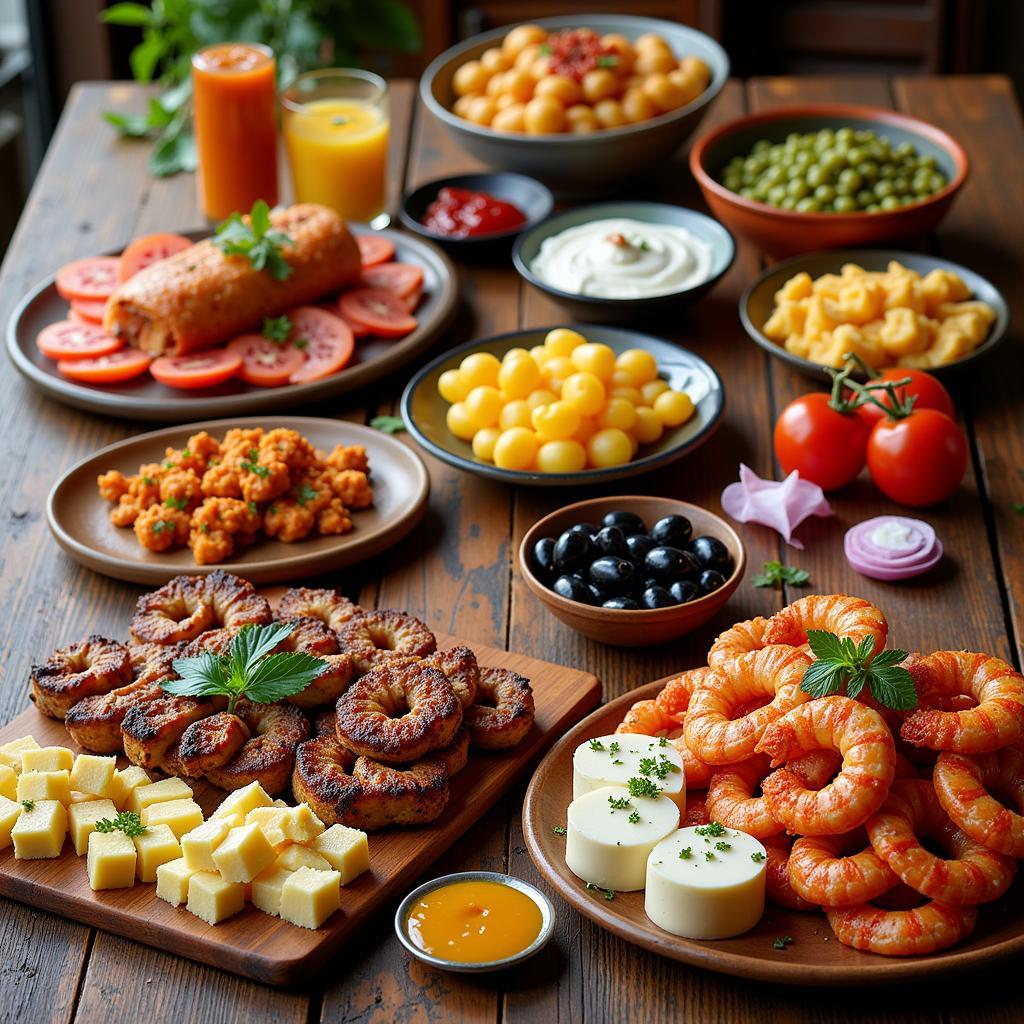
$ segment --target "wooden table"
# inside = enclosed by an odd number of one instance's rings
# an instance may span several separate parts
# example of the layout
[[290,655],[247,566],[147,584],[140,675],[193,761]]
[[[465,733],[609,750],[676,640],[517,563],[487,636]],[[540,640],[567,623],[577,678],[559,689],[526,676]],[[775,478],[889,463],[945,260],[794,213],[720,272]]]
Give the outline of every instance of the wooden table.
[[[627,946],[560,905],[557,938],[544,956],[512,974],[474,979],[434,972],[405,957],[385,914],[327,970],[296,992],[271,989],[6,901],[0,919],[0,1021],[155,1020],[404,1022],[603,1020],[720,1022],[1008,1022],[1024,1015],[1011,964],[982,976],[896,990],[805,991],[754,984],[689,968]],[[853,573],[842,558],[841,537],[846,526],[892,507],[862,481],[835,497],[836,516],[804,527],[805,553],[786,548],[764,529],[742,527],[752,571],[774,556],[809,569],[816,591],[851,591],[877,602],[889,615],[894,643],[911,649],[965,647],[1019,660],[1024,599],[1024,521],[1010,506],[1024,500],[1024,417],[1020,326],[1024,321],[1024,136],[1009,82],[991,78],[800,78],[732,82],[714,104],[703,128],[750,111],[821,99],[893,106],[939,124],[964,143],[972,162],[971,177],[938,235],[922,245],[973,267],[1003,288],[1013,308],[1012,340],[956,395],[971,440],[972,468],[951,501],[926,513],[947,548],[943,566],[922,580],[898,585],[875,584]],[[735,620],[775,609],[788,595],[743,584],[721,618],[685,641],[650,651],[617,650],[586,641],[543,613],[513,570],[517,540],[536,518],[581,493],[508,489],[447,468],[428,458],[433,487],[430,513],[418,532],[368,572],[330,581],[368,603],[406,608],[439,630],[594,671],[611,697],[670,671],[701,663],[713,635]],[[121,634],[139,590],[78,568],[59,551],[44,527],[43,500],[56,475],[80,457],[141,427],[76,412],[40,397],[3,361],[0,400],[4,488],[0,491],[1,601],[5,637],[0,712],[4,721],[26,706],[28,666],[59,644],[92,632]],[[69,259],[112,248],[141,232],[200,226],[191,177],[155,181],[145,173],[146,147],[119,141],[98,117],[105,107],[142,108],[145,96],[133,86],[98,84],[75,89],[0,276],[0,323],[29,286]],[[743,244],[732,271],[698,307],[680,318],[676,337],[715,365],[729,393],[725,424],[708,446],[665,471],[623,485],[629,492],[670,494],[718,510],[721,488],[735,478],[741,459],[764,476],[773,473],[770,433],[775,412],[809,384],[760,351],[744,335],[735,311],[739,292],[761,264],[758,253]],[[523,286],[509,267],[461,267],[464,310],[443,344],[563,319],[557,309]],[[394,83],[394,195],[425,180],[475,166],[415,103],[413,83]],[[473,868],[504,869],[537,882],[520,830],[521,793],[490,811],[430,873]],[[630,193],[700,205],[682,156]],[[314,412],[359,420],[393,409],[404,380],[399,374],[359,407],[333,405]]]

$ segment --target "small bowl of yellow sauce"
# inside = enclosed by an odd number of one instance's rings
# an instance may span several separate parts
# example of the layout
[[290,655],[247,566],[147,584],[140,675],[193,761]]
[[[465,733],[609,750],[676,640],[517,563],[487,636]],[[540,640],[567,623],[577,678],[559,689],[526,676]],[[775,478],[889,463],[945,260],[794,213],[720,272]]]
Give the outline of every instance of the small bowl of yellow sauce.
[[465,973],[480,973],[503,969],[524,961],[538,952],[550,940],[554,924],[554,908],[546,896],[531,884],[503,873],[479,871],[451,874],[429,881],[409,893],[396,912],[395,927],[399,939],[408,952],[424,963],[446,970]]

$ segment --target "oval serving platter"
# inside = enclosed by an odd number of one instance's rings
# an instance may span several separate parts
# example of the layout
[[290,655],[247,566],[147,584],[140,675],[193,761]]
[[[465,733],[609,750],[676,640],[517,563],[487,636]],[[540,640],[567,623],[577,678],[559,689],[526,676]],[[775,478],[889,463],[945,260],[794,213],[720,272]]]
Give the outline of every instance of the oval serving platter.
[[[240,574],[256,583],[290,580],[336,570],[374,556],[404,538],[424,516],[429,495],[429,477],[421,458],[411,447],[382,432],[346,421],[303,417],[280,417],[266,423],[250,418],[218,420],[179,426],[130,437],[96,452],[67,471],[50,490],[46,505],[47,522],[58,544],[75,561],[105,575],[135,583],[161,585],[180,573],[205,575],[219,568]],[[164,553],[149,552],[139,544],[132,529],[115,527],[109,520],[110,503],[99,497],[96,480],[101,472],[117,468],[127,475],[137,473],[139,465],[164,459],[166,447],[182,448],[190,435],[205,430],[218,439],[232,427],[291,428],[305,435],[317,448],[328,451],[338,444],[366,446],[374,495],[373,507],[352,513],[354,530],[340,536],[322,536],[287,544],[264,536],[225,563],[197,566],[188,547]]]
[[[630,706],[640,700],[653,699],[670,676],[623,695],[596,710],[567,732],[541,761],[528,786],[523,811],[524,834],[530,855],[545,880],[576,910],[599,926],[628,942],[677,961],[739,977],[780,984],[814,986],[881,985],[930,978],[956,971],[979,969],[1001,958],[1024,952],[1024,887],[1019,880],[1001,901],[980,907],[976,930],[964,942],[948,950],[921,957],[889,958],[851,949],[839,943],[821,912],[794,912],[769,904],[755,929],[732,939],[701,941],[677,937],[659,928],[645,916],[643,892],[618,892],[610,902],[598,891],[585,889],[584,882],[570,871],[564,861],[565,840],[551,829],[565,825],[568,804],[572,801],[572,762],[574,749],[587,739],[613,733]],[[779,935],[793,937],[781,953],[772,946]]]
[[[420,325],[408,336],[395,340],[372,338],[358,342],[353,361],[335,375],[321,380],[275,388],[260,388],[235,379],[213,388],[190,392],[165,387],[147,373],[121,384],[104,386],[67,380],[57,372],[56,363],[39,352],[35,339],[44,326],[67,317],[68,303],[56,291],[54,276],[46,279],[33,289],[16,308],[6,329],[7,350],[18,372],[55,400],[88,411],[135,420],[179,423],[206,417],[242,415],[290,409],[346,394],[379,380],[427,350],[454,317],[458,303],[457,274],[449,259],[433,243],[394,231],[373,232],[367,225],[350,225],[355,235],[380,234],[394,242],[396,260],[419,264],[424,270],[423,298],[415,313]],[[210,231],[185,233],[195,241],[209,236]]]
[[[620,327],[573,323],[523,330],[475,340],[446,352],[422,368],[407,385],[401,400],[402,416],[411,435],[433,455],[452,466],[506,483],[542,486],[574,486],[616,481],[654,470],[684,456],[708,440],[718,426],[724,407],[724,387],[716,371],[696,354],[670,341]],[[439,377],[448,369],[457,368],[464,357],[473,351],[488,351],[499,357],[514,347],[530,348],[543,342],[547,332],[561,325],[582,333],[589,341],[608,344],[617,354],[631,348],[641,347],[655,355],[661,376],[673,388],[700,394],[695,401],[695,413],[685,424],[667,429],[658,441],[645,447],[631,462],[617,466],[571,473],[546,473],[502,469],[475,457],[470,443],[456,438],[447,428],[446,416],[449,405],[436,390]]]

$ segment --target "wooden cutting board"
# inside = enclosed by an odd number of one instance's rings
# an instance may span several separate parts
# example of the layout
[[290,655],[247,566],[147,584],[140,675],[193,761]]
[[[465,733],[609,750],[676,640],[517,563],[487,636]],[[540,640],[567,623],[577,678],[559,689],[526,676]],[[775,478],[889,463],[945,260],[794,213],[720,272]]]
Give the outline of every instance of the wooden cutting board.
[[[478,644],[470,644],[482,666],[510,668],[531,679],[536,703],[536,722],[525,740],[511,751],[488,753],[472,750],[468,767],[453,779],[449,803],[441,817],[429,825],[369,834],[371,870],[342,889],[341,908],[319,930],[311,931],[283,922],[252,907],[216,926],[209,926],[181,907],[175,908],[155,896],[155,886],[139,884],[130,889],[93,892],[87,882],[85,859],[77,857],[69,841],[58,859],[30,861],[15,860],[11,846],[0,852],[0,894],[152,946],[270,984],[283,985],[298,982],[320,968],[380,909],[396,903],[423,871],[492,806],[570,726],[599,703],[601,684],[594,675]],[[29,733],[42,745],[62,745],[78,750],[62,724],[30,708],[0,729],[0,744]],[[201,780],[194,781],[195,796],[207,815],[224,799],[225,792]],[[438,645],[444,649],[464,641],[438,634]]]

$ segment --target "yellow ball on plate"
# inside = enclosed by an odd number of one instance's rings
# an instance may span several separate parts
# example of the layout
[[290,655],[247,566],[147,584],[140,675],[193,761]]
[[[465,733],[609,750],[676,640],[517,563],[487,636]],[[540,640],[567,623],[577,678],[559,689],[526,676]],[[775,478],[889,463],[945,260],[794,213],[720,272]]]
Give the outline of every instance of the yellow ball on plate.
[[544,364],[552,355],[551,351],[542,344],[532,347],[529,351],[529,353],[539,367],[542,367]]
[[528,395],[526,400],[528,405],[531,410],[537,407],[550,404],[558,400],[558,395],[548,388],[540,388]]
[[638,388],[634,386],[613,386],[609,393],[609,398],[619,398],[624,399],[634,406],[638,406],[644,404],[642,394]]
[[587,453],[591,466],[598,468],[605,468],[624,464],[629,462],[633,453],[633,445],[629,435],[621,429],[615,428],[608,428],[596,431],[587,442]]
[[597,416],[597,425],[601,428],[608,428],[612,427],[627,431],[632,429],[636,421],[636,411],[634,405],[624,398],[618,397],[611,397]]
[[541,384],[541,370],[529,353],[524,350],[518,350],[523,353],[510,360],[507,355],[498,376],[498,383],[501,390],[510,398],[524,398]]
[[530,428],[532,424],[531,417],[531,408],[525,399],[516,399],[506,403],[499,415],[498,425],[503,431],[516,426]]
[[522,347],[513,347],[506,352],[502,357],[502,365],[511,363],[517,360],[530,355],[529,351]]
[[493,462],[495,444],[502,431],[495,427],[488,427],[477,430],[472,440],[472,447],[474,455],[479,459],[489,462]]
[[567,328],[555,328],[546,334],[544,344],[551,354],[555,356],[569,356],[576,347],[587,343],[586,338],[577,332]]
[[504,404],[501,394],[495,387],[485,385],[473,388],[469,393],[463,403],[468,417],[479,428],[496,426]]
[[552,390],[560,391],[564,382],[576,372],[576,367],[568,357],[560,356],[553,356],[543,365],[542,376]]
[[438,380],[438,391],[443,398],[450,403],[462,402],[471,390],[458,369],[450,369],[441,374]]
[[640,388],[644,404],[652,407],[655,400],[659,395],[669,390],[669,386],[666,381],[659,379],[655,379],[643,384]]
[[495,465],[500,468],[512,470],[528,470],[533,468],[539,445],[537,438],[533,431],[522,427],[514,427],[501,433],[494,446],[493,457]]
[[579,441],[571,439],[561,439],[548,441],[540,446],[536,456],[537,469],[544,473],[572,473],[581,471],[585,468],[587,457],[585,449]]
[[471,442],[478,428],[467,412],[463,402],[455,402],[449,408],[446,415],[446,423],[449,430],[456,438]]
[[626,387],[638,389],[640,382],[630,373],[620,369],[616,369],[613,374],[610,382],[612,387]]
[[584,445],[589,439],[598,429],[597,425],[593,417],[583,416],[580,421],[580,425],[573,435],[573,439]]
[[642,444],[648,444],[653,443],[660,439],[664,431],[664,425],[658,415],[650,406],[637,406],[636,411],[636,421],[633,427],[633,432],[638,441]]
[[562,399],[574,407],[582,415],[592,416],[597,414],[604,404],[606,396],[603,383],[594,375],[588,372],[577,372],[566,378],[562,386],[561,393]]
[[633,377],[636,384],[642,385],[653,380],[657,377],[658,369],[655,357],[649,352],[643,349],[635,348],[621,353],[615,361],[617,370],[627,372]]
[[666,427],[676,427],[687,421],[694,414],[694,405],[689,396],[685,392],[668,390],[658,395],[653,406],[654,411]]
[[603,382],[610,382],[615,371],[616,365],[615,354],[609,346],[597,343],[587,343],[576,348],[572,351],[570,359],[578,371],[590,373]]
[[501,363],[493,354],[486,352],[474,352],[464,358],[460,364],[459,371],[468,388],[472,389],[479,386],[497,386]]
[[557,401],[549,405],[538,407],[532,411],[531,419],[533,428],[545,440],[553,440],[571,438],[580,425],[581,416],[578,410],[565,401]]

